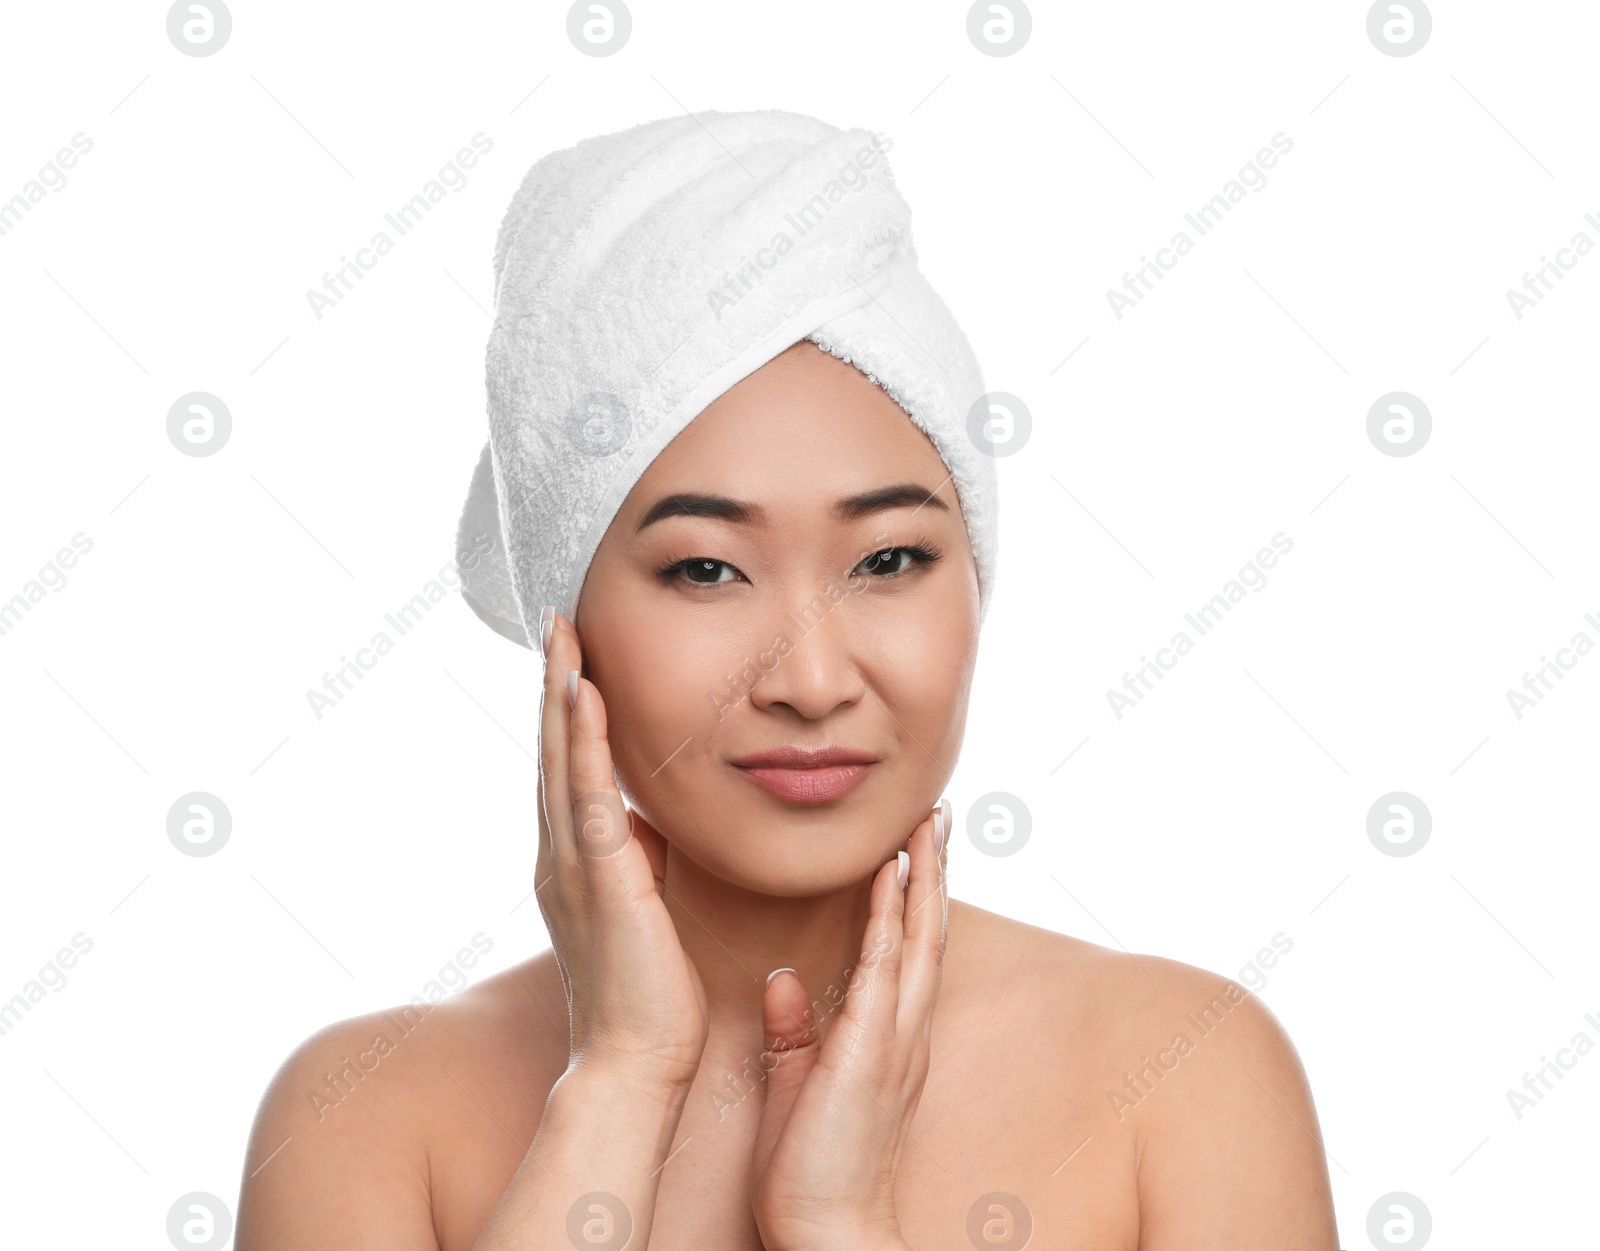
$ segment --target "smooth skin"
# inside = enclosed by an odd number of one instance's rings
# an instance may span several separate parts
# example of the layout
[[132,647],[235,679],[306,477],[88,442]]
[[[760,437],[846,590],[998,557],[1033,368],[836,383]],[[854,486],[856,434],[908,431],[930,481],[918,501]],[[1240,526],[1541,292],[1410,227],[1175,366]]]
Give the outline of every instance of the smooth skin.
[[[1023,1246],[1140,1251],[1337,1250],[1326,1158],[1306,1076],[1284,1030],[1260,1000],[1205,969],[1107,949],[948,899],[950,807],[939,800],[959,754],[977,648],[977,577],[958,502],[936,449],[887,395],[850,365],[802,341],[728,391],[684,429],[637,482],[595,554],[574,621],[552,616],[542,694],[536,893],[552,948],[395,1025],[400,1010],[344,1020],[309,1037],[285,1061],[265,1092],[248,1147],[235,1239],[239,1251],[484,1251],[602,1247],[818,1251]],[[755,787],[730,761],[774,746],[835,743],[871,751],[878,759],[851,794],[821,806],[791,805]],[[839,510],[836,502],[906,483],[918,493]]]

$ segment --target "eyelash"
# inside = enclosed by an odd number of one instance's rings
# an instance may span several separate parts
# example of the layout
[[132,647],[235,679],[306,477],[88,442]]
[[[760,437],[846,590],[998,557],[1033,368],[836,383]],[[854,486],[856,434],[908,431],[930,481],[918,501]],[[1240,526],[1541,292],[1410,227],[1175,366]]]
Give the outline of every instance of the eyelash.
[[[887,581],[900,578],[917,567],[929,567],[942,557],[942,551],[925,542],[919,542],[880,548],[871,553],[861,563],[886,553],[906,552],[916,561],[915,565],[884,575],[866,575],[878,581]],[[681,583],[696,588],[723,585],[724,581],[696,582],[677,576],[690,565],[707,564],[735,568],[727,562],[704,557],[686,557],[673,560],[657,569],[658,576],[668,583]]]

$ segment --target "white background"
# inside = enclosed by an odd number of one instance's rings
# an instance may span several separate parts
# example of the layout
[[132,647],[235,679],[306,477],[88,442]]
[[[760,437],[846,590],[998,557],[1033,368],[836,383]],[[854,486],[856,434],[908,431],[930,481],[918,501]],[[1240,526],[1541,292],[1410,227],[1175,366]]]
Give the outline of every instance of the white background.
[[[783,107],[886,133],[924,268],[972,339],[990,387],[1023,397],[1034,421],[1027,446],[1001,461],[1001,556],[962,759],[948,791],[961,821],[951,860],[953,894],[986,908],[1135,953],[1158,953],[1235,976],[1280,931],[1294,944],[1258,989],[1301,1052],[1326,1138],[1343,1247],[1365,1247],[1368,1209],[1392,1190],[1425,1202],[1438,1246],[1566,1245],[1589,1229],[1600,1055],[1586,1056],[1518,1120],[1505,1093],[1580,1032],[1600,1043],[1595,896],[1597,654],[1585,657],[1519,720],[1505,694],[1599,616],[1593,370],[1600,255],[1589,254],[1519,320],[1505,294],[1581,230],[1600,246],[1594,5],[1435,3],[1429,42],[1413,56],[1382,55],[1366,36],[1366,3],[1035,6],[1032,38],[1013,56],[977,52],[961,4],[635,5],[628,46],[602,59],[575,50],[561,4],[236,5],[228,44],[206,58],[176,52],[160,5],[12,6],[0,42],[0,199],[16,194],[79,131],[94,147],[0,242],[6,452],[0,463],[0,598],[10,598],[81,530],[94,547],[0,642],[6,796],[0,999],[17,993],[78,931],[94,948],[0,1043],[1,1167],[12,1225],[72,1246],[166,1247],[166,1210],[189,1190],[236,1199],[249,1123],[272,1071],[302,1038],[330,1021],[407,1001],[479,931],[494,942],[478,978],[546,945],[531,889],[538,657],[492,634],[452,595],[318,721],[305,696],[451,560],[457,517],[485,432],[483,372],[495,229],[531,163],[584,137],[681,111]],[[480,130],[494,147],[449,197],[319,321],[305,297]],[[1294,546],[1246,600],[1119,720],[1106,696],[1280,530]],[[1254,191],[1119,320],[1105,295],[1281,131],[1294,145]],[[234,431],[216,456],[179,455],[164,429],[174,399],[200,389],[226,401]],[[180,855],[165,834],[168,808],[196,789],[226,801],[233,834],[214,857]],[[1432,437],[1414,456],[1381,455],[1365,433],[1369,406],[1399,389],[1427,403]],[[1034,826],[1018,855],[983,856],[966,837],[969,806],[992,790],[1016,795]],[[1396,789],[1427,804],[1433,834],[1414,856],[1383,855],[1366,836],[1367,809]],[[1051,1040],[1021,1037],[997,1063],[1036,1064]]]

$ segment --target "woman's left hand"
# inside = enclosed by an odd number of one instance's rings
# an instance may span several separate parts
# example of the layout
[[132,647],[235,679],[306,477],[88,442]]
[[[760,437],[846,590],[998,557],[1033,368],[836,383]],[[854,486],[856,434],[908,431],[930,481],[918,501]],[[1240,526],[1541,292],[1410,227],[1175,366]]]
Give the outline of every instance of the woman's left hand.
[[840,1013],[822,1037],[800,978],[790,970],[769,979],[763,1002],[765,1045],[778,1061],[768,1075],[764,1107],[754,1149],[753,1213],[767,1251],[860,1251],[864,1248],[904,1248],[893,1198],[899,1162],[929,1067],[931,1023],[940,983],[948,916],[946,869],[949,828],[948,803],[940,805],[908,838],[909,876],[904,890],[899,885],[899,853],[874,878],[863,950]]

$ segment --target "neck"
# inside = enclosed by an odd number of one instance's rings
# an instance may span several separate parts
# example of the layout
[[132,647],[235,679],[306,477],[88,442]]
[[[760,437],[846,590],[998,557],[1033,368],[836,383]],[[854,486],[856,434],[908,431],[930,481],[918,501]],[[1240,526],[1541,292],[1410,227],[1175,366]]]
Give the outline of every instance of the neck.
[[776,897],[745,890],[713,875],[669,848],[665,867],[666,904],[685,952],[694,962],[706,991],[710,1019],[707,1058],[718,1063],[736,1063],[742,1054],[754,1059],[763,1046],[762,1002],[769,973],[782,966],[796,970],[820,1024],[837,1015],[861,955],[870,909],[870,878],[825,895],[801,898]]

